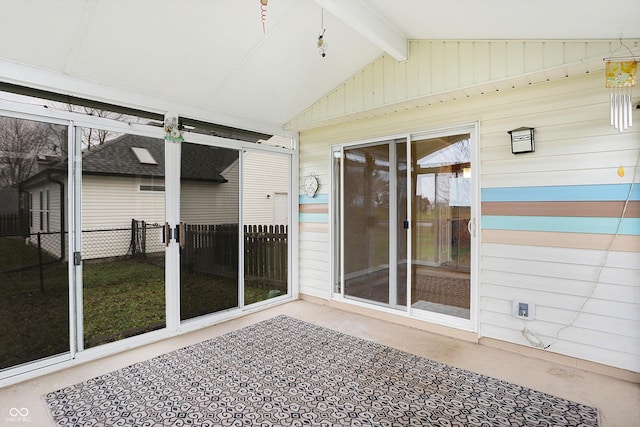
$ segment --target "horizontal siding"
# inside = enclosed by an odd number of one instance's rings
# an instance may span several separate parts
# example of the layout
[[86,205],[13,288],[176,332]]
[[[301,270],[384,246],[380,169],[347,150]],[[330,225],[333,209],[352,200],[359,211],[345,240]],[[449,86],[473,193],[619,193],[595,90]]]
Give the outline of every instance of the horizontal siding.
[[[151,181],[124,177],[109,177],[85,176],[82,180],[82,230],[129,227],[132,219],[141,220],[151,223],[164,223],[164,192],[149,192],[139,191],[139,184],[151,185]],[[163,180],[155,180],[152,185],[164,185]]]
[[181,183],[181,192],[180,197],[181,209],[180,216],[182,221],[188,224],[224,224],[233,223],[237,224],[239,221],[239,208],[238,204],[239,196],[239,189],[237,175],[226,183],[188,182]]
[[[573,356],[605,363],[617,363],[617,367],[638,371],[640,358],[640,273],[640,252],[612,252],[608,254],[603,250],[593,250],[482,243],[482,285],[480,289],[481,312],[480,321],[482,335],[497,337],[526,345],[527,341],[519,332],[525,326],[547,345],[551,344],[550,351],[564,352]],[[535,321],[525,322],[510,315],[514,299],[536,303]],[[594,354],[600,354],[600,359],[594,358]],[[571,328],[564,327],[573,321]],[[592,346],[593,352],[587,351]]]
[[318,184],[317,194],[328,194],[330,191],[330,181],[331,179],[327,165],[331,158],[329,146],[322,144],[320,145],[300,146],[300,154],[301,158],[304,157],[304,163],[300,162],[300,170],[299,174],[300,178],[300,182],[299,193],[304,195],[304,191],[302,187],[303,179],[307,175],[312,174],[316,176],[318,180]]
[[580,233],[544,232],[535,232],[519,230],[499,230],[483,229],[481,232],[481,238],[484,243],[500,243],[517,245],[540,246],[551,248],[558,247],[564,248],[610,250],[615,251],[637,252],[640,247],[640,236],[623,235],[613,236],[606,234]]
[[[328,220],[329,216],[330,170],[329,165],[331,161],[330,146],[323,142],[315,144],[300,144],[299,197],[299,279],[300,293],[326,299],[330,298],[330,282],[329,227]],[[310,174],[315,175],[318,180],[318,189],[315,197],[305,196],[302,184],[305,176]],[[306,211],[305,207],[321,208],[323,212],[315,212]],[[345,96],[337,90],[330,102],[335,103],[336,95]]]
[[299,195],[299,222],[302,224],[316,223],[325,224],[329,222],[329,213],[328,200],[329,198],[327,194],[316,194],[313,198],[305,195]]
[[483,196],[482,209],[483,215],[538,216],[563,216],[574,217],[578,216],[587,217],[619,217],[626,208],[625,218],[636,218],[640,217],[640,201],[631,201],[627,203],[620,201],[568,201],[534,202],[524,202],[520,201],[512,202],[488,202]]
[[[82,259],[100,258],[126,255],[129,249],[131,220],[145,221],[150,224],[164,224],[164,204],[165,196],[164,192],[148,191],[139,191],[139,185],[164,185],[164,180],[156,180],[121,177],[84,176],[82,180],[82,230],[101,230],[122,229],[114,231],[83,232],[82,241]],[[153,230],[147,236],[148,250],[161,250],[159,230]]]
[[640,218],[625,218],[621,220],[616,218],[571,217],[557,216],[505,216],[495,215],[493,216],[482,216],[482,227],[486,229],[556,232],[594,233],[599,234],[610,234],[612,235],[616,233],[627,235],[640,235]]
[[[337,120],[336,124],[303,131],[300,136],[300,174],[314,172],[321,177],[321,185],[328,184],[331,164],[330,145],[479,122],[479,134],[481,203],[537,203],[535,213],[527,215],[526,210],[504,211],[504,206],[494,205],[483,219],[494,217],[481,225],[479,288],[479,335],[529,346],[521,333],[523,321],[512,316],[512,298],[527,299],[537,305],[536,319],[525,324],[546,343],[552,342],[557,331],[577,317],[572,327],[563,330],[549,351],[640,372],[638,313],[640,309],[640,238],[637,232],[637,203],[640,186],[635,185],[625,219],[627,234],[612,239],[618,217],[611,211],[613,204],[619,208],[628,194],[640,148],[640,129],[636,126],[621,133],[609,125],[608,94],[604,86],[604,72],[597,70],[588,74],[513,88],[497,84],[495,90],[467,98],[414,106],[372,118]],[[304,241],[319,233],[310,232],[301,238],[301,292],[327,295],[330,289],[329,270],[329,244],[323,253],[317,247],[304,249]],[[596,234],[591,224],[576,230],[575,217],[582,223],[588,215],[566,212],[577,205],[568,205],[550,214],[545,203],[583,202],[613,203],[601,206],[609,213],[590,216],[594,219],[609,221],[605,234]],[[535,127],[536,152],[518,155],[511,154],[508,131],[522,126]],[[416,64],[406,63],[407,83],[407,94],[423,90],[434,90],[434,82],[418,74]],[[466,81],[472,78],[498,78],[493,64],[482,63],[472,72],[458,70]],[[550,217],[556,224],[566,220],[556,231],[524,231],[535,218]],[[552,49],[553,53],[543,63],[568,60],[560,49]],[[514,230],[503,230],[499,223],[505,218],[519,221]],[[507,49],[507,45],[483,46],[483,51]],[[346,86],[337,91],[346,96],[357,91]],[[430,66],[427,57],[418,54],[422,66]],[[634,109],[634,122],[640,123],[640,110]],[[384,84],[393,85],[394,78],[384,76]],[[301,230],[312,226],[316,223],[301,223]],[[622,177],[618,173],[621,165],[625,171]],[[547,220],[537,228],[545,230]],[[330,193],[328,187],[323,187],[322,193]],[[593,289],[593,295],[580,311]],[[592,288],[599,274],[598,285]],[[635,94],[634,105],[640,101]],[[441,49],[437,55],[447,54]]]
[[245,224],[274,224],[275,194],[288,194],[289,164],[289,156],[250,151],[244,153],[243,158],[243,197],[244,201],[243,210]]
[[497,202],[506,201],[510,202],[521,201],[547,201],[551,202],[560,201],[564,202],[571,201],[624,201],[627,197],[631,200],[636,201],[640,200],[640,186],[628,184],[607,184],[609,185],[559,186],[541,186],[519,187],[487,188],[482,188],[482,202]]
[[330,269],[329,250],[329,237],[328,233],[307,232],[301,230],[299,234],[299,260],[300,282],[300,293],[322,298],[329,298],[330,281],[329,274]]

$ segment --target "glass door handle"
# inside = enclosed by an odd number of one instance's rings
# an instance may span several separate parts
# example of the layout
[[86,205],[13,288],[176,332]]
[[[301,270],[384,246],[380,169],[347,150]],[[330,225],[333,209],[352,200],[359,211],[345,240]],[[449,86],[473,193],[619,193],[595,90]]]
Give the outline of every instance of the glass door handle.
[[167,247],[168,247],[170,242],[171,236],[171,230],[170,226],[168,222],[165,222],[165,224],[163,230],[163,240],[166,248]]
[[468,222],[467,226],[469,233],[472,237],[475,237],[475,218],[470,218]]
[[176,235],[176,239],[177,243],[179,243],[180,247],[184,247],[185,245],[186,238],[185,231],[185,224],[184,222],[180,222],[176,227],[177,231]]

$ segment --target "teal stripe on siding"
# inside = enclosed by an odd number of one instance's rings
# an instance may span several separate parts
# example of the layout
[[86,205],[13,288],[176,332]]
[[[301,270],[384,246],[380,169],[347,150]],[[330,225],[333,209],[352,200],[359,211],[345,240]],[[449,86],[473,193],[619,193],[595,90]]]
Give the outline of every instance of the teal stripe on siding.
[[[615,234],[618,226],[619,218],[589,217],[559,217],[537,216],[498,216],[488,215],[482,217],[482,229],[526,231],[559,232],[588,233],[603,234]],[[640,235],[640,218],[624,218],[619,233],[627,235]]]
[[300,213],[299,216],[299,222],[325,223],[329,223],[329,215],[326,213]]
[[329,202],[329,199],[328,194],[316,194],[315,197],[309,197],[305,195],[299,195],[299,204],[325,204]]
[[[517,187],[485,188],[481,190],[481,201],[486,202],[546,201],[623,201],[627,198],[631,184],[605,184],[601,185],[546,186],[534,187]],[[640,200],[640,185],[635,184],[631,196],[630,200]]]

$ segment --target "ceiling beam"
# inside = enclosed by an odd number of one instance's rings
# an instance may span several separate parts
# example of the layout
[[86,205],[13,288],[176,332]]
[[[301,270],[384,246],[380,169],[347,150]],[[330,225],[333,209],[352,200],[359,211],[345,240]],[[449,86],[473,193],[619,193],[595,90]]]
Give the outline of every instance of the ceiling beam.
[[365,2],[361,0],[314,0],[332,14],[399,61],[404,61],[408,59],[408,46],[406,36],[385,22],[374,9]]

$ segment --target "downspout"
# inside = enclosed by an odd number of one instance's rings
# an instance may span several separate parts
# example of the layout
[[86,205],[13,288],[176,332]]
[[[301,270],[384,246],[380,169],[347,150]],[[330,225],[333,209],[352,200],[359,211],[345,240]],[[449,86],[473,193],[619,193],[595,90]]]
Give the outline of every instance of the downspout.
[[61,237],[60,246],[61,248],[59,261],[64,260],[66,252],[65,237],[65,198],[64,183],[61,181],[53,178],[51,172],[47,172],[47,180],[54,183],[58,184],[60,189],[60,239]]

